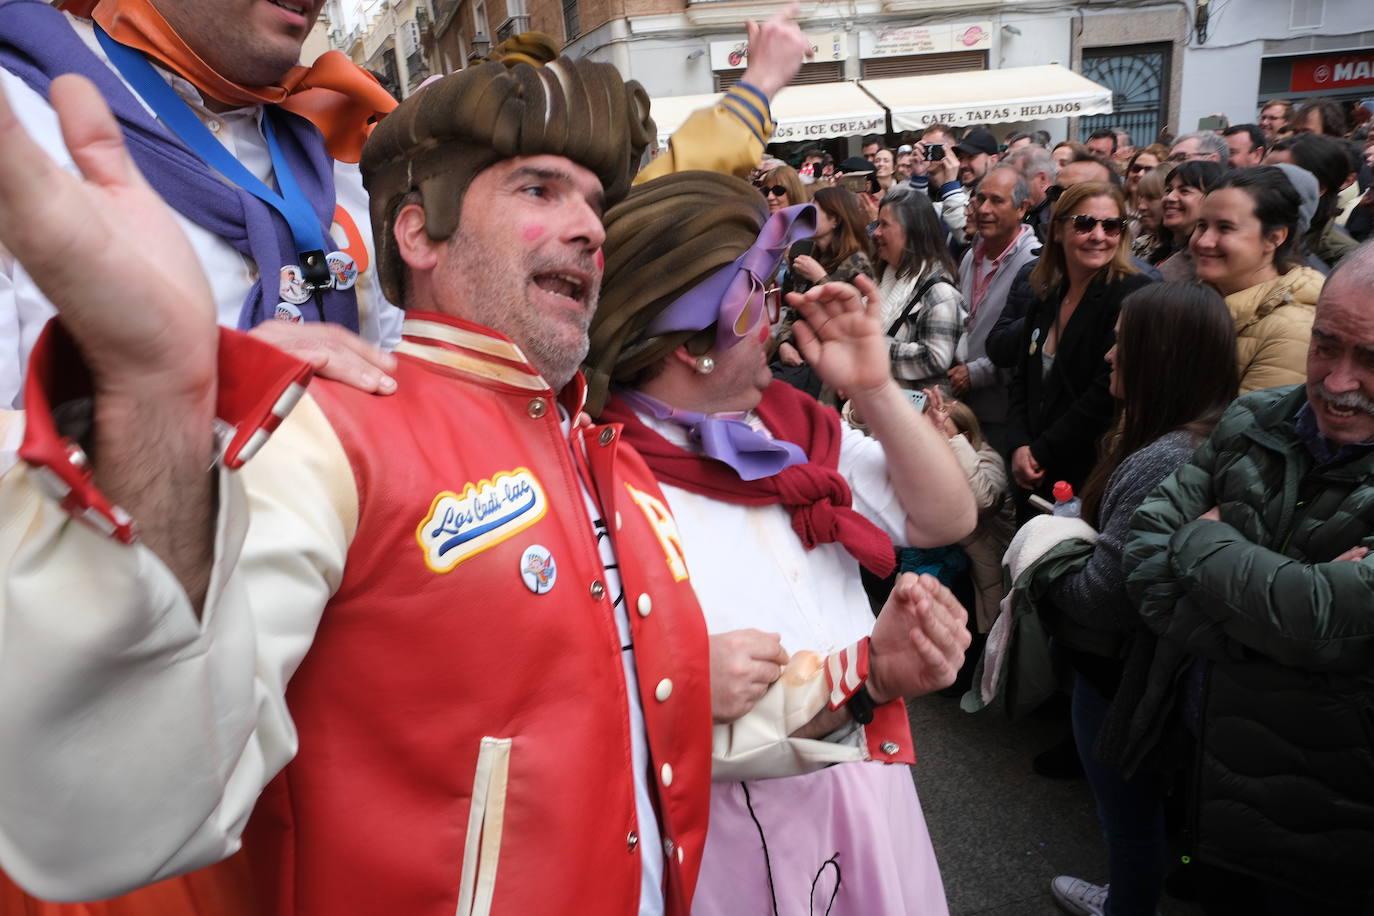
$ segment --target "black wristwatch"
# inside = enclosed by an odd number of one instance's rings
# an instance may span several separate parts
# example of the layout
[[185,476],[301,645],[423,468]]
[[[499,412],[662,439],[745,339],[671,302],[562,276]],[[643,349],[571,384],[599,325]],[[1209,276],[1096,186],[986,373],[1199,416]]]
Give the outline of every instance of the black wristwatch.
[[861,684],[844,704],[854,720],[861,725],[868,725],[873,721],[874,712],[878,705],[871,696],[865,684]]

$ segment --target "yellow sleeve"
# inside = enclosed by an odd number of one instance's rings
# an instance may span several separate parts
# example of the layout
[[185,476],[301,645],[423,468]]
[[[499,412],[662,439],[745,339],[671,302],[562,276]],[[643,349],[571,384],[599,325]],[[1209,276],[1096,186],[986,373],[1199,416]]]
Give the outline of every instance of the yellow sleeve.
[[766,97],[757,89],[742,83],[733,87],[713,106],[695,111],[669,138],[668,147],[637,174],[634,183],[639,184],[670,173],[692,170],[712,171],[746,178],[762,156],[765,145],[775,129]]

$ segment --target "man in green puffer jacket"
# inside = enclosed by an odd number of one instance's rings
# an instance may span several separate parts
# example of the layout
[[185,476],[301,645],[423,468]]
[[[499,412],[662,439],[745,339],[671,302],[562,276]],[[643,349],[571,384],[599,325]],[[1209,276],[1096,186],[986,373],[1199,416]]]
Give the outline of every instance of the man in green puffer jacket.
[[1374,913],[1374,558],[1374,298],[1374,245],[1364,245],[1329,278],[1318,302],[1304,387],[1259,390],[1236,401],[1191,461],[1158,487],[1137,513],[1124,558],[1129,590],[1147,626],[1161,637],[1141,703],[1128,713],[1119,760],[1129,769],[1156,758],[1171,724],[1181,722],[1196,738],[1192,819],[1194,856],[1223,870],[1218,881],[1235,912],[1353,914]]

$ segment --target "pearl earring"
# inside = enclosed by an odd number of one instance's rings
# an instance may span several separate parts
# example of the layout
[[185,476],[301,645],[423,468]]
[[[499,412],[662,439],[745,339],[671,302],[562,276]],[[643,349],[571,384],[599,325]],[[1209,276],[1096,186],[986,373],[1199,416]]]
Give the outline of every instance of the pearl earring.
[[715,364],[714,359],[709,356],[702,356],[697,358],[695,364],[695,371],[700,374],[704,375],[709,374],[714,370]]

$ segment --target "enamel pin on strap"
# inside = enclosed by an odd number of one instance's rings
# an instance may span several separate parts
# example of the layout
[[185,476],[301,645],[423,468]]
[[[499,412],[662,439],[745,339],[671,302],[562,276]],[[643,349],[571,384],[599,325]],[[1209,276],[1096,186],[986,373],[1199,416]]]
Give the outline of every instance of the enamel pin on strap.
[[116,42],[96,24],[94,33],[110,60],[138,94],[150,105],[158,117],[189,149],[228,180],[254,196],[280,214],[290,228],[300,264],[282,267],[278,292],[284,304],[302,305],[319,291],[332,288],[346,290],[356,284],[358,273],[353,257],[342,251],[325,252],[327,236],[282,152],[273,126],[274,108],[266,107],[261,124],[280,192],[274,191],[242,165],[211,133],[190,108],[160,76],[142,53]]

